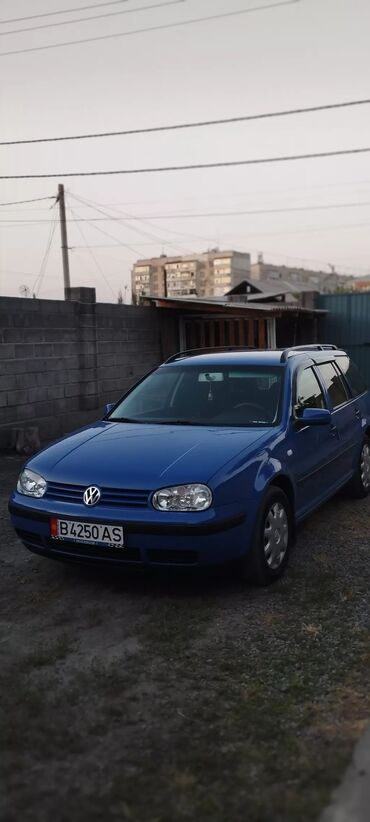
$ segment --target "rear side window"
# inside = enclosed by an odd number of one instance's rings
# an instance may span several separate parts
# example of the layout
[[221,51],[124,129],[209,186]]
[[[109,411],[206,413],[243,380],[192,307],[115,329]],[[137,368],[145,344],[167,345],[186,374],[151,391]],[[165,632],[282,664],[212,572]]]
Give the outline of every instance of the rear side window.
[[333,363],[329,362],[330,363],[321,364],[317,366],[326,386],[333,408],[336,408],[348,400],[348,393],[342,378],[339,372],[335,367]]
[[353,395],[357,396],[363,393],[367,390],[367,385],[361,373],[355,363],[345,356],[341,356],[335,359],[341,370],[345,376],[349,385]]
[[325,403],[323,394],[317,378],[312,368],[307,368],[298,375],[297,382],[297,403],[296,410],[299,414],[299,410],[306,408],[325,408]]

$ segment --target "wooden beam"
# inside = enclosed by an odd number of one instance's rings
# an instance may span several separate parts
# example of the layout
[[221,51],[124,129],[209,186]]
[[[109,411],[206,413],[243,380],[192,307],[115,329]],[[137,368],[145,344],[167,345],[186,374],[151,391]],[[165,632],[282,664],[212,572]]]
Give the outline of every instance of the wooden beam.
[[258,322],[258,344],[259,348],[266,348],[266,329],[265,320],[261,318]]

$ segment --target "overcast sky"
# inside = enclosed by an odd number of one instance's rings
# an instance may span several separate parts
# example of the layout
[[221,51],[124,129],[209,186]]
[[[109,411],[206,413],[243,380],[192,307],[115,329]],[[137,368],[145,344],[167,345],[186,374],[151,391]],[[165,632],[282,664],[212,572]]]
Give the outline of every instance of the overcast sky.
[[[293,4],[225,19],[49,50],[0,57],[1,96],[0,125],[2,141],[134,128],[295,108],[370,97],[370,0],[301,0]],[[0,181],[0,203],[54,195],[59,181],[66,185],[72,285],[95,285],[99,300],[110,301],[129,283],[132,263],[140,256],[201,251],[214,246],[264,254],[267,261],[328,269],[329,262],[345,273],[370,274],[370,154],[363,155],[237,168],[111,177]],[[0,148],[1,175],[99,170],[209,162],[370,146],[370,106],[344,110],[160,134]],[[46,298],[63,297],[59,226],[55,230],[43,282],[38,280],[55,212],[47,202],[0,208],[0,273],[2,294],[17,295],[24,284]],[[83,12],[74,17],[123,10],[120,16],[5,36],[6,30],[71,19],[71,14],[0,26],[0,52],[153,26],[265,4],[268,0],[190,0],[160,8],[139,10],[160,0],[130,0],[107,7]],[[0,0],[0,20],[91,4],[99,0]],[[215,217],[169,218],[177,213],[285,208],[346,204],[336,209]],[[91,200],[111,216],[136,215],[146,218],[137,222],[112,221],[72,222],[77,217],[93,220],[103,215],[73,199],[73,195]],[[28,225],[13,221],[39,220]]]

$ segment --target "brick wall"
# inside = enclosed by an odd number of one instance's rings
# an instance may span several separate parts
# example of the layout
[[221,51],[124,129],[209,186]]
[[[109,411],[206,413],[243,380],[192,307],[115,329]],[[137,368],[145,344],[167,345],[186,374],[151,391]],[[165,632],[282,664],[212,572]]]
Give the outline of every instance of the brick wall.
[[162,360],[158,312],[153,308],[95,303],[95,290],[83,289],[70,289],[68,302],[4,297],[0,299],[0,448],[10,444],[12,428],[37,425],[42,440],[54,438],[101,416],[105,402],[114,401],[151,368]]

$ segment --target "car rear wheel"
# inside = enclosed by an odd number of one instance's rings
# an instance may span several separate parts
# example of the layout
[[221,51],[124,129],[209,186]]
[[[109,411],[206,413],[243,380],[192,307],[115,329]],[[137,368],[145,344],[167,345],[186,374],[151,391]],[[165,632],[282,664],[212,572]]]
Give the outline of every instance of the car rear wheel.
[[353,477],[349,484],[348,489],[352,497],[359,498],[365,498],[370,492],[370,441],[369,437],[365,437],[364,439],[358,464]]
[[283,573],[288,562],[293,533],[293,524],[291,507],[285,492],[273,486],[268,489],[264,499],[256,525],[255,531],[251,546],[244,561],[243,574],[247,580],[261,586],[267,585],[278,579]]

